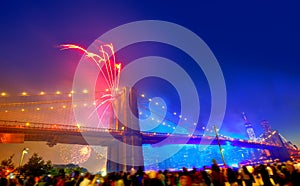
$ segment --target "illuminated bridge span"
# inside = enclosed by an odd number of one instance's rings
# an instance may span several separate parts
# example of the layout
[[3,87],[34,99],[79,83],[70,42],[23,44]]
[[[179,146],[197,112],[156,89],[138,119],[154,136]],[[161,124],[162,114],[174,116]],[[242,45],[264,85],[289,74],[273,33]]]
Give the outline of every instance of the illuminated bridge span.
[[[100,100],[91,101],[83,96],[82,99],[71,100],[74,94],[57,92],[53,94],[47,94],[43,92],[39,94],[31,95],[23,93],[21,96],[8,96],[2,93],[0,97],[0,143],[22,143],[25,141],[46,141],[48,146],[53,146],[58,143],[66,144],[99,145],[108,146],[108,157],[123,158],[119,155],[126,153],[129,163],[122,165],[109,161],[107,165],[107,170],[112,171],[129,170],[130,161],[136,158],[136,161],[143,162],[142,151],[142,144],[150,144],[155,147],[158,146],[172,144],[196,144],[227,145],[250,148],[264,149],[268,149],[273,159],[278,158],[282,160],[288,160],[291,154],[298,153],[297,148],[294,146],[276,131],[269,129],[261,136],[260,140],[250,140],[236,139],[219,134],[219,140],[216,139],[215,132],[198,123],[192,121],[187,117],[181,115],[177,112],[165,111],[166,107],[157,103],[153,104],[158,108],[149,111],[147,104],[152,101],[144,96],[146,95],[137,96],[137,92],[125,88],[124,91],[113,104],[117,104],[118,112],[128,111],[132,111],[141,118],[145,118],[151,115],[153,121],[158,127],[151,131],[135,130],[131,128],[139,129],[139,122],[126,117],[126,125],[117,120],[112,112],[112,107],[108,104],[104,108],[96,107],[100,117],[101,123],[93,123],[86,125],[77,122],[75,118],[74,110],[79,109],[89,109],[98,105]],[[122,141],[132,146],[140,146],[140,150],[122,149],[125,147],[116,146],[118,141]],[[178,128],[176,121],[169,117],[170,116],[182,118],[186,121],[185,128]],[[96,97],[103,97],[105,91],[97,93]],[[166,118],[160,119],[160,113],[166,112]],[[196,127],[202,131],[194,133],[191,128]],[[133,108],[125,108],[127,100]],[[83,95],[89,93],[82,91]],[[173,133],[177,127],[177,133]],[[85,116],[89,119],[89,114]]]
[[[8,121],[0,120],[0,128],[3,133],[7,133],[6,137],[4,136],[0,139],[2,143],[8,143],[4,140],[10,140],[9,135],[14,135],[19,137],[19,142],[30,141],[47,141],[48,145],[52,146],[58,143],[72,144],[91,145],[108,145],[113,142],[111,141],[112,137],[116,140],[122,140],[122,136],[127,132],[123,130],[96,128],[86,127],[82,127],[70,125],[49,124],[41,123],[33,123],[14,121]],[[203,145],[218,145],[218,141],[215,139],[215,136],[177,134],[141,132],[140,133],[142,137],[142,144],[155,144],[165,140],[166,144],[200,144],[201,140]],[[229,138],[220,137],[219,140],[222,145],[228,144],[229,143],[234,146],[258,148],[266,148],[272,146],[279,147],[279,145],[270,144],[266,142],[258,142],[239,139]],[[85,138],[90,138],[89,143],[86,142]]]

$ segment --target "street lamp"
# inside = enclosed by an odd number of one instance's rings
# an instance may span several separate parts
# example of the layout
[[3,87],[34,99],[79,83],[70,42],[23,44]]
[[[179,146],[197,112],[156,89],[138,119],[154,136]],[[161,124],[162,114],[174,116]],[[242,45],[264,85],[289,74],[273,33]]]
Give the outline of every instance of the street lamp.
[[22,153],[19,164],[19,174],[20,172],[20,171],[24,157],[24,155],[28,153],[29,149],[30,148],[24,148],[22,151]]
[[223,151],[225,150],[223,149],[222,149],[219,138],[217,129],[215,125],[213,126],[216,137],[220,151],[220,153],[222,158],[223,164],[224,162],[224,167],[226,167],[226,164]]

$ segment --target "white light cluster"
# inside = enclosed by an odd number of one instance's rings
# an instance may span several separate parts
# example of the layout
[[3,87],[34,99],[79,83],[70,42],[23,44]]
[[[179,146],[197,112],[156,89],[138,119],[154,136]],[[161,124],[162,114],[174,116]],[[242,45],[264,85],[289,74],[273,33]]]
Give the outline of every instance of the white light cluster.
[[[179,119],[183,119],[184,121],[188,121],[188,118],[181,115],[178,115],[178,112],[174,112],[172,113],[175,117],[176,115]],[[166,122],[160,120],[156,120],[159,123],[163,122],[162,123],[162,125],[166,126],[170,128],[171,128],[175,129],[176,127],[169,124],[167,125]],[[146,101],[152,102],[153,100],[151,98],[147,98],[145,94],[143,93],[144,94],[140,94],[140,97],[144,99]],[[154,105],[160,107],[160,104],[157,102],[153,103],[156,104]],[[195,126],[197,126],[197,123],[195,122],[190,122]],[[167,108],[165,106],[161,106],[161,110],[162,108],[163,110]],[[144,113],[141,111],[140,110],[139,115],[141,115]],[[154,121],[155,121],[155,117],[154,119],[152,116],[151,120]],[[213,132],[213,130],[209,130],[207,129],[208,132]],[[148,117],[147,115],[144,116]],[[204,129],[206,128],[204,127],[203,127]]]

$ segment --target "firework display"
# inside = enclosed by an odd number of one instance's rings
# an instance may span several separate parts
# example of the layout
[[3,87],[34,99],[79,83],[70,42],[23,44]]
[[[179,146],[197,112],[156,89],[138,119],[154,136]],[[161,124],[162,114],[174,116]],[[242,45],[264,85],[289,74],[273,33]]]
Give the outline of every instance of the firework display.
[[59,147],[59,154],[62,160],[66,163],[70,163],[78,165],[79,164],[86,162],[89,158],[92,150],[90,146],[86,145],[58,145]]
[[84,53],[86,58],[87,58],[87,62],[91,62],[95,64],[100,71],[101,78],[103,78],[107,87],[105,89],[102,94],[98,95],[96,91],[95,96],[95,102],[94,100],[95,110],[88,116],[91,117],[96,111],[99,116],[99,122],[96,128],[100,128],[104,126],[103,123],[108,123],[109,121],[104,122],[105,118],[111,118],[105,116],[112,113],[112,102],[115,98],[119,91],[119,87],[121,67],[121,63],[117,63],[114,52],[114,48],[112,44],[105,44],[100,46],[98,50],[99,55],[88,51],[82,47],[77,45],[71,44],[63,44],[61,50],[70,49],[75,49],[80,51]]

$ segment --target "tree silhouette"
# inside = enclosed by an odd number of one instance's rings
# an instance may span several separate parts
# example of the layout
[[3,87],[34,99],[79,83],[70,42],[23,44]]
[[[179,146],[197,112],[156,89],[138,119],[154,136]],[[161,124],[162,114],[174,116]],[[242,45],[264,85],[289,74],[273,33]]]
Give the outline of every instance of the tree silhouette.
[[7,159],[2,160],[0,166],[0,171],[1,175],[6,175],[13,171],[15,167],[15,166],[12,160],[14,156],[14,154],[12,155]]
[[29,159],[29,160],[21,169],[21,173],[24,173],[27,177],[27,175],[32,176],[40,176],[45,174],[49,172],[48,171],[52,169],[52,162],[50,161],[45,162],[41,156],[40,156],[36,153],[34,153]]

